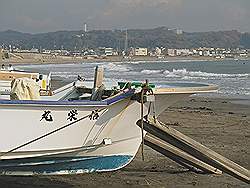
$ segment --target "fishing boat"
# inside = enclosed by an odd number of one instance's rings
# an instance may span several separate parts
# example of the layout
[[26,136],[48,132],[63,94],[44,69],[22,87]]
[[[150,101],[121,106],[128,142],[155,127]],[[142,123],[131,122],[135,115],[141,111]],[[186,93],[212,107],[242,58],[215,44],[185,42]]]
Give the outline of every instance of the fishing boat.
[[35,72],[30,72],[18,70],[16,70],[11,66],[7,67],[9,68],[4,68],[6,67],[2,65],[1,69],[0,70],[0,95],[9,95],[11,91],[11,83],[14,79],[21,78],[29,78],[35,81],[39,85],[41,94],[45,93],[51,90],[51,74],[48,75],[42,74]]
[[0,100],[0,174],[6,175],[63,174],[70,174],[111,171],[119,169],[130,163],[136,155],[145,133],[135,124],[142,116],[151,115],[156,117],[170,105],[195,93],[213,92],[217,90],[216,86],[207,84],[189,83],[170,83],[164,87],[160,87],[152,83],[129,82],[109,83],[103,83],[103,79],[101,73],[100,68],[96,68],[94,84],[86,81],[79,81],[58,90],[59,94],[38,100]]

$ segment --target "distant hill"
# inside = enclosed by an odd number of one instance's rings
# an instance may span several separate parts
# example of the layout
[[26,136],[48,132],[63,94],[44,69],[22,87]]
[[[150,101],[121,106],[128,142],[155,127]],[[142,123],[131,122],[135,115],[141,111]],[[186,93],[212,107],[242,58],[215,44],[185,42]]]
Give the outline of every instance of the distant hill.
[[[230,31],[204,32],[195,32],[191,33],[185,32],[181,34],[177,34],[174,30],[170,30],[164,26],[152,29],[132,29],[128,30],[128,45],[135,47],[146,47],[150,48],[154,47],[181,48],[208,47],[238,48],[236,47],[250,48],[250,33],[245,33],[243,34],[235,30]],[[62,31],[43,33],[35,34],[23,33],[10,30],[6,31],[0,32],[0,45],[4,44],[5,45],[21,46],[23,48],[29,48],[35,47],[35,48],[58,49],[81,49],[84,47],[94,48],[99,47],[111,47],[119,49],[124,49],[125,31],[117,30],[95,30],[82,34],[82,31]]]

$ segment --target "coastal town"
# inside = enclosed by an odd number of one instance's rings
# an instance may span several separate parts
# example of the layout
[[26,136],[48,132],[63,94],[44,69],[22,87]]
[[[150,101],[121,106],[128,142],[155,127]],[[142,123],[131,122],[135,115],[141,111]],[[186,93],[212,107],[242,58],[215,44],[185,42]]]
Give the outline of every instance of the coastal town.
[[151,48],[137,47],[132,47],[122,50],[116,49],[109,47],[101,47],[94,49],[85,48],[80,50],[53,49],[40,49],[36,48],[26,49],[22,49],[11,46],[4,48],[0,48],[0,60],[4,61],[8,61],[10,59],[22,60],[23,59],[35,59],[41,61],[66,59],[64,60],[85,60],[83,59],[92,60],[118,58],[118,57],[126,59],[140,58],[162,59],[174,57],[181,58],[197,58],[218,59],[216,60],[225,59],[245,59],[250,57],[250,49],[245,49],[239,48],[233,49],[201,47],[199,48],[184,49],[180,49],[160,47]]
[[234,59],[248,59],[250,55],[249,37],[248,33],[242,33],[236,30],[211,32],[194,32],[190,33],[177,28],[160,27],[149,29],[136,29],[114,30],[89,30],[86,23],[84,23],[83,29],[78,31],[65,31],[51,32],[40,34],[27,34],[20,32],[9,30],[0,32],[0,61],[11,61],[15,62],[26,61],[41,62],[72,61],[91,60],[96,61],[109,60],[113,61],[128,60],[159,60],[172,58],[191,59],[209,59],[213,60]]

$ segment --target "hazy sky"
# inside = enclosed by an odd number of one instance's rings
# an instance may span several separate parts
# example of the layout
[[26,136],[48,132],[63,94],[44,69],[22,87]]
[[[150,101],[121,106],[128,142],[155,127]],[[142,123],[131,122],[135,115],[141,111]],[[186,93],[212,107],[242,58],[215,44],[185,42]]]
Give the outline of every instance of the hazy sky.
[[88,23],[89,29],[113,29],[136,28],[151,28],[161,26],[166,26],[172,28],[179,28],[185,31],[200,31],[223,30],[229,30],[236,29],[243,32],[250,32],[250,0],[0,0],[0,31],[11,29],[20,31],[33,33],[62,30],[79,30],[83,28],[83,22]]

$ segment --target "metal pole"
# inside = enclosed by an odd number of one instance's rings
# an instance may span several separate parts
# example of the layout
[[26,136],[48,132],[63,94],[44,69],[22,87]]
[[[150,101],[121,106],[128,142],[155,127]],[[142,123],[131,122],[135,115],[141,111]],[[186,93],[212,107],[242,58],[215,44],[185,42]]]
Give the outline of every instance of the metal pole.
[[143,124],[144,126],[143,121],[143,102],[144,92],[144,88],[142,88],[141,93],[141,132],[142,144],[141,149],[142,159],[144,162],[144,134],[143,133],[144,128]]

